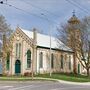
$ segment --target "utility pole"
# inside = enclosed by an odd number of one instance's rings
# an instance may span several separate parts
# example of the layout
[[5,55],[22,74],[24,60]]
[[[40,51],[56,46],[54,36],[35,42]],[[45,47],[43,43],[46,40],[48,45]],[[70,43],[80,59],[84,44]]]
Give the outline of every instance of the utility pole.
[[49,54],[50,58],[50,78],[52,76],[52,72],[51,65],[51,51],[52,53],[51,44],[51,39],[52,41],[51,36],[51,23],[49,19],[42,13],[41,14],[43,17],[44,15],[44,18],[48,21],[49,25],[49,30],[50,42],[50,53],[49,51],[50,55]]
[[51,29],[49,30],[50,34],[49,32],[50,36],[50,78],[52,76],[52,72],[51,65]]
[[35,28],[33,30],[33,53],[32,66],[32,80],[33,80],[35,68],[37,68],[34,66],[36,66],[35,62],[36,64],[36,48],[37,44],[36,46],[37,40],[37,32]]

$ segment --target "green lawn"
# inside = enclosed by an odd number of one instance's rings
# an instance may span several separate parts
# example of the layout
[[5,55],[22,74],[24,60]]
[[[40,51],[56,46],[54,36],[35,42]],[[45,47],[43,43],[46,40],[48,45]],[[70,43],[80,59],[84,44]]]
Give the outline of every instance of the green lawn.
[[32,77],[30,76],[1,76],[0,79],[0,81],[54,81],[56,80],[44,79],[46,78],[35,77],[34,75],[33,80],[32,79]]
[[60,73],[54,74],[56,73],[52,74],[51,78],[49,74],[42,74],[36,75],[39,77],[50,78],[62,80],[76,82],[90,82],[90,77],[85,76],[81,75],[68,74]]
[[[50,80],[51,81],[50,79],[58,79],[58,80],[72,81],[72,82],[90,82],[90,77],[84,76],[83,75],[65,74],[64,73],[53,73],[51,77],[50,76],[49,74],[39,74],[34,76],[34,79],[33,80],[39,81],[38,80],[42,81],[42,80]],[[7,76],[2,76],[0,77],[0,81],[32,81],[32,77],[26,77],[26,76],[9,76],[8,78]],[[48,79],[46,79],[47,77]],[[54,80],[51,80],[54,81]],[[49,79],[49,78],[51,78]]]

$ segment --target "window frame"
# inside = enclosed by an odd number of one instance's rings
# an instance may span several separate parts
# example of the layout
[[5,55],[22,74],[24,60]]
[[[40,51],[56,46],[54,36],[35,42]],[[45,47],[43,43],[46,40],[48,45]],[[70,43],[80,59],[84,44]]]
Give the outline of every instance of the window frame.
[[43,68],[43,52],[40,52],[39,55],[39,68]]
[[64,56],[62,54],[61,57],[61,63],[60,61],[61,65],[61,69],[63,69],[64,60]]
[[[31,50],[27,50],[27,68],[31,68]],[[29,55],[30,55],[30,56],[29,57]]]
[[71,70],[71,56],[69,56],[69,70]]
[[51,57],[51,67],[53,70],[54,66],[54,54],[52,52]]

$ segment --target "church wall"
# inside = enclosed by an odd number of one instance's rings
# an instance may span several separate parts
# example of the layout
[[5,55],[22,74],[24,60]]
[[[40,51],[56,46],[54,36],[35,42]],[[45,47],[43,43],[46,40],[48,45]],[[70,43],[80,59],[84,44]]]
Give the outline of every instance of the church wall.
[[27,68],[27,51],[30,50],[31,52],[31,61],[33,59],[32,56],[33,51],[31,47],[28,43],[25,42],[27,41],[24,41],[23,46],[24,46],[23,49],[23,74],[26,72],[31,72],[32,68],[31,70],[32,66],[31,64],[31,68]]
[[[31,68],[27,68],[27,50],[29,50],[30,48],[31,52],[31,61],[33,59],[32,56],[33,50],[30,44],[23,39],[25,38],[21,38],[18,34],[15,34],[14,37],[13,42],[14,40],[13,44],[13,48],[11,57],[10,62],[10,68],[9,72],[11,75],[15,75],[15,62],[16,60],[20,60],[21,64],[21,73],[23,76],[25,72],[31,72],[32,65],[31,64]],[[20,53],[21,51],[20,57],[16,57],[16,43],[21,43],[21,50]],[[20,40],[17,40],[17,36],[19,39]]]
[[[73,68],[72,70],[73,66],[73,60],[72,54],[68,54],[69,53],[63,52],[63,53],[59,51],[52,50],[52,52],[54,55],[54,69],[53,67],[52,72],[72,72]],[[49,53],[49,49],[38,48],[37,51],[37,62],[36,66],[37,64],[37,68],[36,72],[39,73],[49,73],[50,71],[50,60]],[[21,39],[21,44],[22,48],[21,53],[22,51],[20,59],[21,63],[21,74],[24,75],[24,73],[28,72],[32,72],[32,68],[31,70],[32,66],[31,68],[27,68],[27,58],[26,54],[28,49],[30,49],[32,53],[31,56],[32,57],[33,51],[32,47],[25,41],[22,41]],[[15,52],[15,48],[13,50],[13,56],[11,61],[10,59],[10,64],[11,62],[10,66],[10,70],[12,75],[15,75],[15,63],[16,59],[15,54],[16,56]],[[39,53],[42,52],[43,52],[43,68],[39,68]],[[70,71],[68,68],[68,64],[67,66],[68,60],[67,62],[68,58],[69,55],[72,57],[71,60],[72,65],[71,63],[72,66],[70,67],[72,67]],[[61,65],[60,61],[61,57],[60,58],[61,54],[63,54],[64,58],[64,66],[63,67],[65,68],[61,69]],[[13,46],[15,47],[16,43],[18,42],[16,41],[15,40]],[[67,58],[65,58],[65,55],[67,54]],[[30,59],[32,60],[33,58]]]
[[[56,51],[56,50],[53,50],[51,51],[53,54],[54,55],[54,67],[51,70],[52,70],[52,72],[65,72],[65,73],[68,72],[68,73],[73,72],[73,57],[71,53],[68,53],[68,52]],[[37,49],[37,73],[49,73],[50,72],[50,57],[49,57],[49,49],[39,48]],[[43,68],[39,68],[39,54],[40,52],[43,52]],[[63,69],[61,69],[61,63],[60,60],[61,60],[61,55],[63,55],[64,56],[64,60],[63,60],[64,62],[63,62]],[[71,69],[69,69],[69,58],[68,57],[71,56]],[[66,57],[67,56],[67,57]]]
[[[63,73],[69,72],[67,73],[72,72],[73,72],[73,59],[72,54],[71,54],[67,52],[53,51],[54,55],[54,69],[53,67],[52,71],[57,72],[65,72]],[[63,70],[61,67],[61,55],[63,55]],[[69,69],[69,56],[71,56],[71,69]]]
[[[46,57],[46,52],[48,52],[48,50],[43,50],[45,49],[38,48],[37,51],[37,73],[44,73],[48,71],[48,66],[47,68],[48,65]],[[41,51],[43,54],[43,67],[41,69],[39,66],[39,59],[40,61],[39,55]]]

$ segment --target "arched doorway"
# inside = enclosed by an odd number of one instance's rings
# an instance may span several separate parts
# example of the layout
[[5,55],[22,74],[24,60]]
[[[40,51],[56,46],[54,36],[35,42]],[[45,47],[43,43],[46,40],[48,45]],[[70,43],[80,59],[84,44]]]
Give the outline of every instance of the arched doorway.
[[15,74],[20,74],[21,72],[21,64],[20,60],[16,60],[15,65]]

